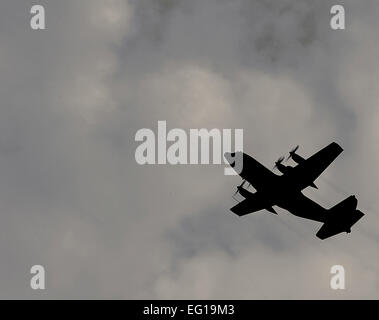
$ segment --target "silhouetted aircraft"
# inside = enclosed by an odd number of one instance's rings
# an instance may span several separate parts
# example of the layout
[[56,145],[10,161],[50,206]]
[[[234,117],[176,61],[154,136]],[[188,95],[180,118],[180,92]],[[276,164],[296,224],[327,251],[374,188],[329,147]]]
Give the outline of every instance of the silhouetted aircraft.
[[[278,175],[273,172],[248,155],[242,152],[232,153],[225,153],[226,160],[230,163],[231,167],[235,167],[235,160],[242,156],[243,164],[242,170],[239,174],[243,180],[242,184],[238,186],[235,194],[238,193],[245,199],[230,209],[236,215],[241,216],[264,209],[268,210],[272,213],[277,214],[273,206],[278,206],[297,216],[324,223],[316,235],[319,239],[325,239],[340,233],[345,232],[350,233],[353,225],[365,215],[359,210],[357,210],[357,200],[354,195],[350,196],[330,209],[326,209],[304,195],[301,191],[309,186],[317,188],[314,182],[319,176],[337,157],[343,150],[337,143],[333,142],[307,159],[296,154],[298,147],[290,151],[290,157],[298,164],[294,167],[282,165],[283,157],[279,158],[274,167],[280,171],[283,175]],[[246,181],[257,190],[254,194],[243,187]]]

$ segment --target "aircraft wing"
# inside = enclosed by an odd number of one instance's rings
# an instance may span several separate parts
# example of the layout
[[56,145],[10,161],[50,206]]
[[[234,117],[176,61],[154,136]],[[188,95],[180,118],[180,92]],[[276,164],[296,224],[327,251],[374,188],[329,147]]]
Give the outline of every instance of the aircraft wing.
[[284,202],[280,204],[280,206],[295,215],[303,218],[320,222],[325,222],[327,217],[327,210],[312,200],[310,199],[300,192],[295,195],[287,198]]
[[264,209],[276,213],[272,207],[273,205],[277,205],[297,216],[307,219],[316,221],[321,222],[325,222],[327,215],[326,216],[327,210],[315,202],[299,192],[277,203],[271,202],[267,199],[258,193],[253,194],[251,197],[247,198],[236,205],[230,209],[234,213],[239,216],[243,216],[248,214],[254,212]]
[[274,209],[269,205],[267,200],[261,195],[259,193],[255,193],[250,196],[239,203],[230,209],[232,212],[239,216],[243,216],[250,213],[258,211],[264,209],[266,209],[274,213],[275,213]]
[[343,150],[337,143],[333,142],[324,148],[313,155],[302,163],[293,168],[291,175],[297,176],[299,180],[303,183],[305,187],[317,179],[322,172],[334,161]]
[[251,199],[244,199],[244,200],[240,202],[229,210],[233,211],[232,212],[239,216],[243,216],[248,214],[254,212],[264,209],[264,207],[260,204]]

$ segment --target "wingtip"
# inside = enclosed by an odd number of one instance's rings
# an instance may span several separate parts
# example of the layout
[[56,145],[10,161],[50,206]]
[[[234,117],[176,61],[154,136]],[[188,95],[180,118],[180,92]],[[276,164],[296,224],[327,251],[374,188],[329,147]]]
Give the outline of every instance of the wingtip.
[[344,149],[336,142],[332,142],[331,145],[336,148],[337,152],[338,150],[340,154]]

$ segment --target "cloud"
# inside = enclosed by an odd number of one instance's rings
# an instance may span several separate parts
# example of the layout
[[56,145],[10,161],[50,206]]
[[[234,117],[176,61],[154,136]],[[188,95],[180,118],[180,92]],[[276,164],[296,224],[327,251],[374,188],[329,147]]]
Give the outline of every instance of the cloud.
[[[2,44],[0,51],[0,91],[2,99],[0,111],[0,223],[2,267],[0,298],[377,298],[378,297],[376,207],[377,174],[376,127],[376,60],[375,13],[379,8],[374,0],[363,5],[347,1],[347,31],[336,32],[329,29],[329,2],[256,0],[252,1],[93,1],[86,1],[50,1],[46,6],[48,30],[37,32],[28,29],[26,3],[13,2],[1,3],[0,20],[8,28],[1,28]],[[301,144],[300,153],[306,157],[335,139],[346,150],[317,182],[320,190],[306,190],[312,198],[328,207],[352,193],[358,195],[360,209],[367,214],[351,233],[321,243],[314,235],[320,224],[298,219],[283,211],[277,216],[267,213],[259,213],[239,219],[231,213],[233,186],[240,182],[238,177],[224,177],[222,166],[138,166],[134,160],[135,132],[142,127],[156,130],[157,120],[167,120],[168,128],[244,128],[244,149],[268,167],[281,155],[297,144]],[[44,264],[47,274],[46,291],[38,296],[29,287],[29,269],[34,264]],[[340,294],[329,289],[330,267],[334,264],[344,264],[347,275],[347,289]]]

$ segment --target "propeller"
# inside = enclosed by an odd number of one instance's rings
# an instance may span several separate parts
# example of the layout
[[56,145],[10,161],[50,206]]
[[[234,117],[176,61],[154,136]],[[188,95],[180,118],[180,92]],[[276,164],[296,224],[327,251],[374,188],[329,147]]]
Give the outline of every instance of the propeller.
[[277,168],[279,164],[281,164],[285,157],[283,156],[281,156],[275,163],[275,164],[273,168],[274,169],[276,169]]
[[289,155],[286,160],[287,162],[291,157],[292,159],[293,154],[295,154],[299,147],[299,145],[296,146],[296,147],[292,149],[289,153]]
[[243,180],[241,184],[237,187],[237,189],[233,195],[233,199],[238,192],[240,187],[241,188],[242,188],[246,182],[246,180]]

